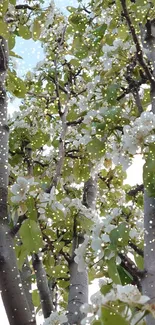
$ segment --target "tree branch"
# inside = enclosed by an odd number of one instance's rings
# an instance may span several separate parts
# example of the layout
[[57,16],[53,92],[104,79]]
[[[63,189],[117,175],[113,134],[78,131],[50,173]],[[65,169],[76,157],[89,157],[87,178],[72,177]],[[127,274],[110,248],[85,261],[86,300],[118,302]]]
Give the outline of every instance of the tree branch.
[[142,183],[141,185],[137,185],[137,187],[133,189],[132,189],[126,193],[130,196],[134,196],[134,197],[140,192],[142,192],[143,194],[144,190],[144,186]]
[[17,223],[10,231],[11,236],[14,237],[15,237],[19,230],[23,222],[23,221],[27,219],[27,216],[25,215],[21,216],[20,216]]
[[20,9],[22,9],[35,10],[36,8],[36,6],[32,7],[26,4],[18,4],[20,5],[16,5],[15,8],[15,9],[19,10]]
[[143,257],[144,257],[144,253],[142,249],[140,249],[137,245],[130,241],[129,241],[128,245],[132,248],[133,248],[134,251],[139,255]]
[[67,122],[67,126],[74,126],[78,125],[82,123],[84,119],[84,117],[80,117],[80,118],[74,121],[71,121]]
[[141,291],[142,290],[141,285],[141,279],[145,276],[146,272],[145,270],[143,271],[138,269],[137,267],[132,260],[128,257],[121,253],[118,254],[121,259],[121,266],[129,272],[133,278],[134,284],[136,284],[138,288]]
[[32,258],[32,262],[36,277],[37,285],[37,287],[39,292],[42,308],[43,314],[45,318],[48,318],[53,310],[52,300],[51,297],[46,274],[43,264],[41,260],[37,254],[34,254]]
[[125,17],[134,42],[136,47],[137,53],[137,57],[140,64],[143,69],[144,70],[147,77],[151,84],[151,85],[155,85],[155,81],[153,76],[150,71],[147,65],[144,60],[142,51],[137,35],[134,27],[131,21],[126,4],[126,0],[120,0],[121,2],[122,7],[124,16]]

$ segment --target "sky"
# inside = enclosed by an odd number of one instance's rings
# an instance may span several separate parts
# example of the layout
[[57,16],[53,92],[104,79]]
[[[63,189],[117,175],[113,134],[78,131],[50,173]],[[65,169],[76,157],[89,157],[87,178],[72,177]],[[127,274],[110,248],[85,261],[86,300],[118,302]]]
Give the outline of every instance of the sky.
[[[22,40],[21,38],[17,37],[16,41],[16,45],[14,49],[13,49],[16,54],[20,55],[24,59],[17,59],[16,64],[17,62],[17,74],[21,77],[23,77],[25,73],[31,70],[35,67],[36,63],[44,59],[44,55],[43,50],[39,41],[35,42],[32,40]],[[136,156],[138,157],[134,158],[133,165],[128,169],[127,174],[127,178],[125,182],[133,186],[136,184],[142,184],[142,172],[143,162],[140,156]],[[56,0],[55,3],[58,8],[60,8],[63,13],[67,14],[66,6],[76,6],[78,1],[67,0],[61,1],[63,0]],[[0,296],[0,318],[1,324],[5,325],[9,325],[8,319]],[[9,103],[8,110],[9,114],[11,114],[18,109],[20,103],[20,99],[15,99],[13,103]],[[96,280],[89,288],[89,294],[91,295],[98,290],[98,284]],[[42,325],[42,317],[37,317],[37,325]],[[18,1],[18,3],[22,3],[25,1]],[[86,4],[87,0],[85,0]]]

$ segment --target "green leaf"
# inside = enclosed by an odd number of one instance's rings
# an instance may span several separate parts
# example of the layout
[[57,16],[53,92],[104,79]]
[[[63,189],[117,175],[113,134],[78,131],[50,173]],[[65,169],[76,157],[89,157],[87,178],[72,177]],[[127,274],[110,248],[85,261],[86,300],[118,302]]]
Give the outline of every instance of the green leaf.
[[20,36],[25,39],[27,40],[31,38],[31,33],[28,27],[26,26],[20,25],[18,29],[18,32],[19,36]]
[[35,202],[33,197],[28,197],[28,199],[26,201],[26,206],[28,210],[27,215],[31,220],[37,221],[37,216],[38,214],[36,209]]
[[129,322],[114,310],[114,309],[106,307],[108,306],[103,306],[102,308],[101,306],[101,319],[104,325],[117,325],[115,324],[124,325],[129,325]]
[[25,97],[26,91],[26,87],[24,81],[18,77],[17,76],[14,80],[16,88],[14,91],[14,95],[19,98],[21,98]]
[[15,72],[9,71],[8,74],[7,83],[7,87],[8,91],[10,91],[14,95],[19,98],[21,98],[25,97],[26,91],[26,86],[23,80],[16,76]]
[[54,240],[57,239],[57,235],[56,234],[52,229],[46,228],[47,229],[43,230],[43,234],[44,234],[48,236],[50,240]]
[[38,289],[36,289],[32,291],[32,300],[33,304],[35,307],[39,307],[41,302],[40,303],[40,298],[39,294]]
[[83,40],[81,36],[78,36],[74,37],[74,39],[72,45],[72,51],[74,51],[77,58],[82,59],[86,57],[87,57],[88,53],[88,49]]
[[22,270],[22,267],[24,263],[27,256],[27,251],[26,247],[23,246],[25,245],[16,245],[15,248],[16,255],[17,257],[17,261],[18,269],[21,270]]
[[103,295],[105,295],[110,292],[110,291],[112,288],[112,284],[106,284],[108,285],[103,285],[100,290]]
[[75,12],[75,11],[78,9],[71,6],[67,6],[66,9],[71,13]]
[[131,284],[133,280],[133,278],[124,268],[119,265],[118,264],[117,269],[121,280],[121,284],[124,285]]
[[12,50],[14,48],[15,44],[15,35],[12,35],[12,33],[9,37],[8,42],[9,50]]
[[119,122],[121,115],[121,111],[120,107],[110,107],[109,109],[105,111],[106,112],[101,115],[103,116],[105,120],[107,125],[111,125],[114,121],[115,124]]
[[113,84],[109,86],[107,90],[107,99],[108,103],[113,104],[117,103],[116,102],[117,94],[118,89],[120,88],[119,84]]
[[103,23],[105,24],[103,24],[95,29],[93,32],[94,35],[96,36],[100,36],[102,39],[104,35],[107,28],[107,24]]
[[5,16],[4,15],[6,12],[8,8],[8,5],[9,1],[7,0],[3,0],[2,2],[1,0],[0,7],[0,12],[1,16]]
[[121,25],[118,30],[118,32],[117,37],[123,40],[124,41],[125,41],[129,34],[128,28],[126,26],[122,25]]
[[103,130],[104,131],[106,127],[106,123],[104,122],[102,123],[94,123],[96,127],[97,134],[103,134]]
[[119,224],[118,228],[119,236],[119,243],[124,246],[128,244],[129,236],[129,228],[127,223],[125,222],[121,222],[123,223]]
[[105,147],[104,143],[101,141],[96,137],[95,137],[92,141],[87,144],[87,149],[88,153],[91,153],[92,154],[94,158],[100,157],[104,155]]
[[34,41],[35,39],[35,41],[39,39],[41,32],[41,25],[39,21],[37,20],[39,19],[35,19],[33,23],[32,32],[32,37]]
[[43,244],[42,235],[39,225],[33,220],[27,219],[29,220],[24,221],[19,231],[20,236],[24,246],[27,250],[28,253],[38,253],[39,249],[43,248]]
[[144,258],[136,253],[134,253],[134,258],[138,268],[141,270],[144,270]]
[[18,55],[13,51],[10,51],[10,56],[15,57],[20,59],[24,59],[20,56]]
[[109,235],[110,237],[111,244],[111,248],[113,248],[115,250],[117,247],[118,246],[119,232],[118,228],[116,228],[112,230]]
[[84,163],[84,160],[81,161],[81,159],[77,159],[74,161],[74,165],[73,174],[77,182],[78,182],[85,180],[88,176],[89,178],[89,168],[87,164],[87,159]]
[[49,142],[50,136],[51,135],[44,133],[39,128],[38,130],[34,136],[32,137],[31,142],[32,149],[37,149],[41,147],[46,144],[47,144],[48,140]]
[[77,67],[76,68],[80,66],[80,61],[76,59],[72,59],[71,58],[70,63],[73,67]]
[[86,27],[87,20],[86,16],[82,15],[84,14],[78,13],[72,13],[69,17],[68,19],[70,23],[71,24],[72,24],[77,31],[81,31],[80,32],[85,30],[85,25]]
[[121,284],[120,276],[119,275],[116,264],[116,258],[114,257],[109,260],[107,260],[108,270],[109,277],[112,279],[115,284]]
[[8,26],[4,21],[0,19],[0,35],[7,39],[8,39],[10,35],[9,34]]
[[119,224],[117,228],[113,229],[110,233],[111,246],[114,250],[115,249],[119,246],[124,246],[128,244],[129,236],[129,228],[127,223],[125,222],[123,222]]

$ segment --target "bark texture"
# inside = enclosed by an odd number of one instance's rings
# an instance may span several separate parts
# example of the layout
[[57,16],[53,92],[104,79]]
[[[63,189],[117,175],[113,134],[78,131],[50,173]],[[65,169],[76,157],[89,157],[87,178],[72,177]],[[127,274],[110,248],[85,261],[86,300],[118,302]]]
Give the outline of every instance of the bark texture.
[[88,302],[88,278],[87,269],[83,272],[79,272],[78,269],[78,264],[74,261],[72,261],[69,266],[70,280],[70,284],[68,302],[68,316],[67,314],[69,324],[74,324],[79,325],[84,317],[85,315],[80,312],[80,309],[81,305]]
[[[68,313],[67,315],[69,324],[72,325],[74,324],[79,325],[81,324],[81,320],[85,317],[85,314],[81,313],[80,308],[84,303],[88,303],[88,273],[86,268],[83,272],[78,272],[78,265],[74,260],[74,251],[78,246],[79,245],[83,243],[84,239],[84,235],[80,234],[80,236],[77,236],[76,229],[74,229],[73,232],[73,257],[70,263],[69,262],[70,283],[68,301]],[[97,181],[91,178],[86,182],[85,182],[83,194],[83,204],[88,208],[95,209],[96,202],[97,188]]]
[[[155,303],[155,198],[149,197],[148,196],[145,190],[144,192],[144,230],[145,228],[144,237],[144,267],[146,271],[146,274],[142,282],[143,294],[144,294],[150,297],[150,303]],[[147,325],[153,325],[155,324],[155,320],[151,315],[147,315]]]
[[53,310],[52,300],[51,297],[50,290],[48,284],[46,273],[43,265],[41,260],[37,254],[36,253],[33,257],[33,267],[36,275],[37,287],[39,292],[41,303],[44,318],[48,318]]
[[30,268],[29,266],[28,259],[26,259],[23,266],[21,271],[20,273],[23,289],[26,296],[27,301],[32,314],[35,318],[35,313],[34,306],[32,300],[31,286],[31,282],[30,277],[32,273]]
[[[142,281],[142,287],[143,293],[150,297],[150,303],[155,303],[155,197],[149,197],[147,193],[147,188],[144,188],[144,267],[146,271],[146,275],[144,277]],[[141,26],[141,35],[143,46],[147,51],[146,54],[148,59],[152,64],[152,78],[155,77],[155,39],[152,28],[151,21],[147,21],[149,22],[144,26],[146,27]],[[152,81],[150,95],[152,108],[151,109],[155,115],[155,82]],[[146,325],[155,325],[155,320],[150,314],[146,318]]]

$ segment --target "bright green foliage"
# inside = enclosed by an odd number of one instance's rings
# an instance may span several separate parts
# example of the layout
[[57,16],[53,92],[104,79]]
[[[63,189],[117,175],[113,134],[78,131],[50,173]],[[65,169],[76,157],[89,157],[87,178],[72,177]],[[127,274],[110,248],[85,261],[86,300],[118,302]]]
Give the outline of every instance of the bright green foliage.
[[24,247],[27,251],[27,254],[34,253],[38,253],[39,251],[43,246],[42,236],[41,231],[37,223],[33,220],[26,220],[22,225],[19,231],[20,236]]

